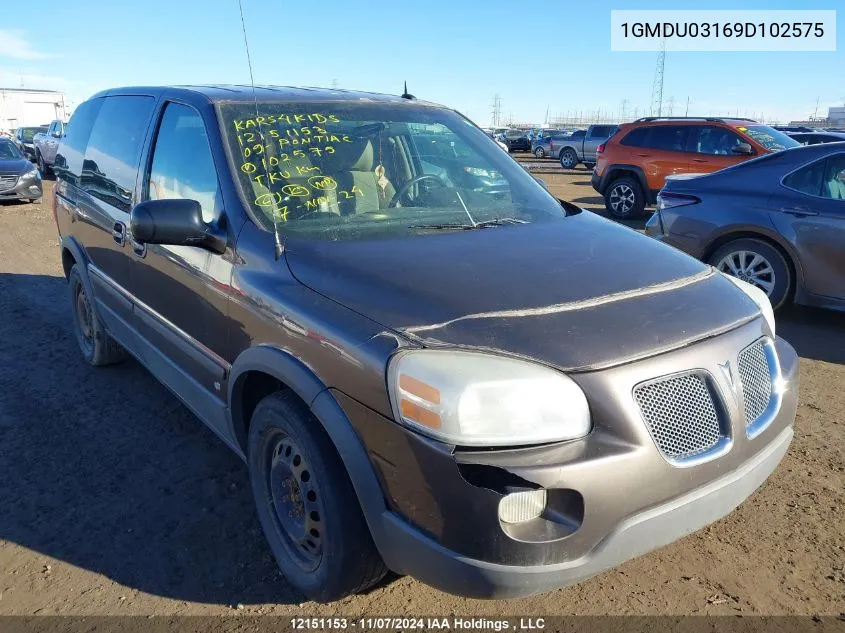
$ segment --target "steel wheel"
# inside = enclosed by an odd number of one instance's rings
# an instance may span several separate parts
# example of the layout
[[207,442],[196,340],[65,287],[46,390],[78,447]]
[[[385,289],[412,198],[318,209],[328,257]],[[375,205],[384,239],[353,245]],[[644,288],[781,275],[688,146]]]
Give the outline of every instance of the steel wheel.
[[753,251],[739,250],[727,254],[717,263],[716,267],[719,271],[733,276],[741,280],[756,286],[771,296],[777,281],[776,275],[772,264],[762,255]]
[[265,454],[267,462],[266,476],[267,497],[271,506],[275,529],[291,558],[305,571],[312,571],[319,566],[323,555],[322,522],[325,513],[315,477],[296,441],[277,428],[265,445]]
[[80,345],[86,354],[93,355],[95,338],[93,319],[93,315],[90,303],[85,292],[84,287],[80,284],[77,288],[75,300],[75,314],[78,326],[78,337]]
[[609,199],[609,203],[613,212],[621,216],[630,214],[635,205],[635,193],[631,187],[623,183],[621,183],[614,186],[611,190]]

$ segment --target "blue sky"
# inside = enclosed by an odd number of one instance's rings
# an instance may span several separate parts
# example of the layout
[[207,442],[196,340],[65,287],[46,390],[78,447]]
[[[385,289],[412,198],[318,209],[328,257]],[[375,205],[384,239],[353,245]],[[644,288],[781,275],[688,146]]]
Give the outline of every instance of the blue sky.
[[[433,0],[423,3],[377,0],[358,2],[335,0],[243,0],[256,83],[310,85],[400,93],[404,79],[413,94],[457,108],[482,125],[489,123],[493,94],[500,94],[503,116],[522,121],[542,122],[548,108],[550,115],[603,110],[618,115],[625,101],[626,114],[647,114],[657,53],[610,52],[610,9],[678,9],[678,2],[574,2],[570,0],[477,1]],[[24,2],[8,3],[0,33],[0,87],[60,88],[76,103],[100,89],[121,85],[183,83],[247,83],[249,79],[237,0],[39,0],[35,11]],[[691,115],[736,114],[783,120],[811,115],[819,98],[819,114],[826,114],[828,106],[845,104],[845,46],[839,34],[836,52],[794,53],[669,53],[666,58],[664,103],[674,96],[674,114],[683,114],[689,97]],[[839,9],[837,34],[844,33],[845,4],[827,0],[807,4],[780,0],[739,2],[716,1],[684,4],[683,8],[720,9]]]

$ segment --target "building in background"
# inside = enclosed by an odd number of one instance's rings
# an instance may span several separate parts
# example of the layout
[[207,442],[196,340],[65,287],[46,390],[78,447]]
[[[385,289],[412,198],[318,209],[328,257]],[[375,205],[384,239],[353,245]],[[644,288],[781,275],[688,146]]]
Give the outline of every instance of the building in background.
[[829,125],[834,126],[845,127],[845,107],[830,107],[828,114]]
[[46,124],[55,119],[67,120],[69,112],[64,93],[58,91],[17,88],[0,88],[0,129],[10,130],[26,126],[36,126]]

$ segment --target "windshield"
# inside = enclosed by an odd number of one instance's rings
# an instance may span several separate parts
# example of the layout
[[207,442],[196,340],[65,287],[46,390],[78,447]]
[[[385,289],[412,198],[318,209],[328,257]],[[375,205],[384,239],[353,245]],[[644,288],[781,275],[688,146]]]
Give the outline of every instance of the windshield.
[[789,148],[801,146],[799,142],[785,134],[768,126],[762,125],[754,125],[756,126],[740,127],[737,130],[743,132],[768,150],[773,151],[777,151]]
[[337,102],[284,104],[266,103],[251,103],[220,103],[220,114],[236,179],[253,216],[269,231],[276,221],[281,234],[308,239],[346,240],[430,234],[433,230],[512,226],[523,223],[562,219],[565,214],[558,201],[479,129],[457,113],[446,109],[410,103],[386,104]]
[[21,159],[23,156],[18,148],[10,141],[4,139],[0,141],[0,160],[4,160]]
[[24,142],[31,142],[33,139],[36,133],[42,132],[46,132],[46,128],[32,127],[21,128],[21,137]]

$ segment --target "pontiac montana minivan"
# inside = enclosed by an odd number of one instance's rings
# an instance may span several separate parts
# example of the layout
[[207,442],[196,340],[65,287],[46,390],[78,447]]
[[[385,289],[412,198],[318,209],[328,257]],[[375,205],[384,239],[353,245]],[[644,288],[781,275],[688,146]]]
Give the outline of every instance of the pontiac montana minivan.
[[781,461],[792,439],[798,379],[796,352],[776,335],[772,309],[763,292],[634,231],[556,199],[471,122],[451,109],[411,98],[305,88],[220,86],[116,89],[97,94],[77,108],[56,156],[55,212],[78,346],[90,365],[109,365],[131,354],[247,463],[258,516],[278,565],[291,584],[313,600],[330,601],[371,587],[390,569],[454,593],[485,598],[523,595],[573,583],[684,536],[727,514],[761,485]]

